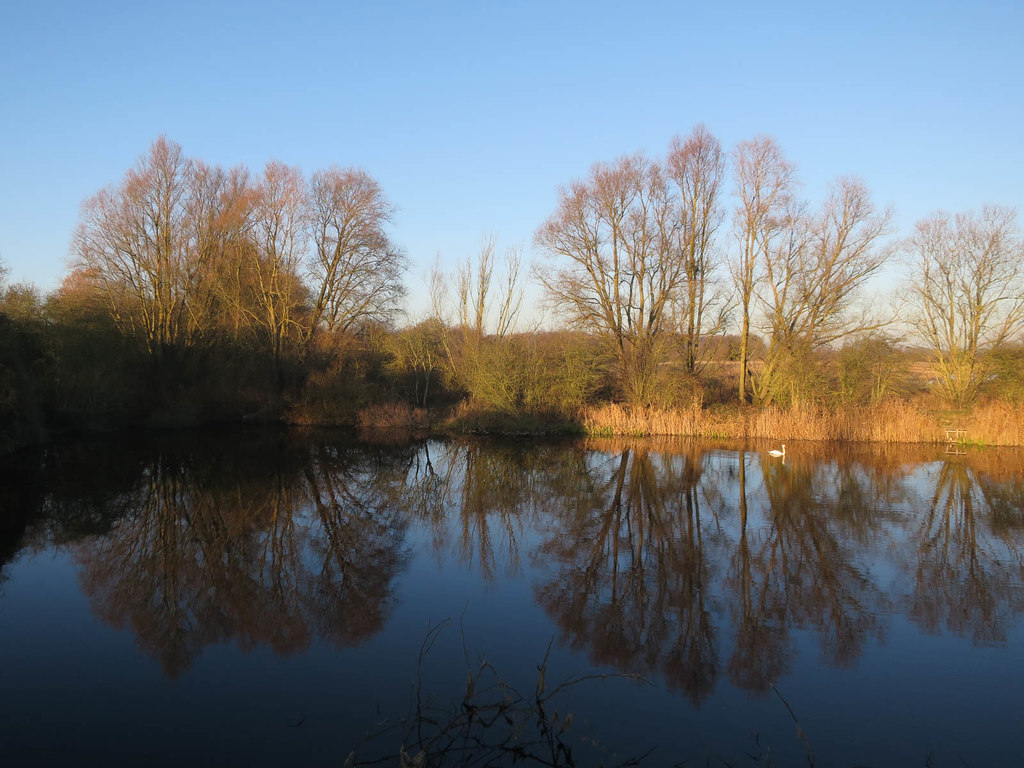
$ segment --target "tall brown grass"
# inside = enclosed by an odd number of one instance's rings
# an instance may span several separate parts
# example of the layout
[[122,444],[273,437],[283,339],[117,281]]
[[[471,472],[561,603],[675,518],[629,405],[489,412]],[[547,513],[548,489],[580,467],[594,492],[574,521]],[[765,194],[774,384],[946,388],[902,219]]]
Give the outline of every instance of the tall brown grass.
[[947,428],[966,429],[965,441],[976,444],[1018,446],[1024,445],[1024,407],[1003,403],[981,405],[969,411],[957,412],[931,410],[916,404],[894,401],[871,407],[828,408],[815,406],[771,407],[760,409],[734,407],[705,409],[696,400],[690,408],[670,410],[651,408],[629,408],[614,404],[585,408],[582,414],[583,427],[590,435],[647,436],[654,435],[744,439],[854,441],[894,443],[943,443],[947,441]]

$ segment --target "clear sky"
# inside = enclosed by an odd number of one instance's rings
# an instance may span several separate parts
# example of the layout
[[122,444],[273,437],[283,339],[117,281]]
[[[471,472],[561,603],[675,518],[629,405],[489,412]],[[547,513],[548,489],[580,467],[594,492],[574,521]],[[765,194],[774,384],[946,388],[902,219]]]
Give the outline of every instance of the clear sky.
[[862,176],[880,204],[893,204],[901,231],[934,209],[967,210],[989,202],[1021,207],[1024,200],[1024,1],[996,2],[682,2],[302,2],[196,2],[4,0],[0,5],[0,254],[11,278],[52,290],[65,274],[69,243],[84,199],[122,176],[161,134],[182,145],[188,156],[227,166],[243,162],[256,172],[272,158],[312,171],[332,165],[361,167],[377,178],[398,210],[392,234],[413,260],[409,286],[415,292],[437,253],[447,265],[477,250],[482,234],[495,233],[501,246],[521,244],[530,256],[533,232],[554,209],[558,186],[585,175],[592,164],[639,150],[661,156],[672,138],[702,121],[727,147],[758,134],[773,134],[797,167],[812,200],[838,174]]

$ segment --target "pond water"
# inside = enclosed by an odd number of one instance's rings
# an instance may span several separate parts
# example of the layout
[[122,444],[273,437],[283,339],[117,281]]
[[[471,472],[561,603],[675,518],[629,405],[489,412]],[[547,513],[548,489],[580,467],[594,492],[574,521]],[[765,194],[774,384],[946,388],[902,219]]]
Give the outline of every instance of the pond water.
[[676,441],[358,441],[349,434],[217,431],[83,439],[0,461],[0,760],[4,764],[137,764],[288,765],[395,764],[399,748],[428,750],[427,764],[507,764],[540,756],[550,764],[615,765],[643,756],[640,765],[1024,766],[1024,453],[989,449],[950,455],[941,447],[789,445],[784,462],[753,446]]

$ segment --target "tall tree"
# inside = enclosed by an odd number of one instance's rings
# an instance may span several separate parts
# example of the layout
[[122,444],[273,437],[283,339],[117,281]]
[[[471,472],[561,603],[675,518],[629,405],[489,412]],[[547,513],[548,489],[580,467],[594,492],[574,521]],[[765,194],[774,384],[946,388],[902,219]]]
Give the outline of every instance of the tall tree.
[[977,396],[979,387],[988,374],[987,355],[1008,341],[1016,341],[1024,328],[1024,244],[1017,229],[1016,212],[1006,207],[988,206],[979,213],[971,212],[951,216],[941,213],[918,222],[913,236],[901,245],[910,271],[906,292],[911,309],[909,320],[917,334],[930,350],[939,392],[958,408],[967,405]]
[[306,196],[305,183],[300,170],[278,162],[269,162],[256,188],[252,234],[254,247],[250,251],[250,265],[253,295],[249,310],[254,321],[263,329],[276,365],[280,368],[286,339],[300,329],[299,311],[305,297],[299,274],[300,264],[307,244],[306,229]]
[[740,245],[738,256],[733,265],[733,276],[737,291],[741,317],[740,342],[739,401],[747,402],[748,394],[749,343],[756,288],[761,273],[759,268],[788,218],[787,212],[793,201],[794,168],[784,157],[778,144],[771,137],[759,137],[737,145],[734,155],[735,192],[739,202],[734,214],[734,229]]
[[538,273],[550,299],[576,327],[596,333],[608,344],[617,363],[617,376],[622,393],[630,403],[647,403],[654,394],[655,375],[664,358],[664,344],[669,328],[670,303],[686,283],[686,265],[673,239],[675,220],[668,181],[660,165],[638,154],[622,158],[610,165],[597,163],[586,180],[578,181],[561,190],[557,210],[539,229],[535,241],[555,263]]
[[192,161],[184,210],[183,224],[190,255],[185,279],[187,284],[189,333],[192,338],[201,338],[220,328],[232,330],[237,341],[243,315],[241,309],[244,304],[238,293],[239,275],[245,264],[244,255],[251,245],[255,192],[247,169],[242,166],[227,170],[198,161]]
[[313,309],[312,320],[307,329],[307,345],[320,328],[328,334],[348,330],[358,323],[369,321],[386,321],[392,318],[405,294],[402,279],[406,266],[406,257],[387,235],[386,226],[390,223],[394,209],[375,180],[362,170],[333,168],[313,174],[309,187],[308,225],[313,247],[310,271],[312,281]]
[[850,335],[878,329],[887,322],[872,317],[869,306],[858,302],[861,297],[858,289],[884,265],[891,251],[882,241],[889,230],[891,214],[888,210],[880,211],[875,207],[866,188],[856,179],[842,178],[833,184],[820,212],[813,216],[805,216],[802,208],[792,208],[764,254],[764,278],[758,295],[769,345],[764,364],[755,380],[755,393],[760,403],[772,402],[788,388],[791,397],[801,394],[800,370],[812,354]]
[[720,199],[725,171],[725,156],[719,142],[704,125],[698,125],[684,141],[677,138],[672,143],[667,160],[668,175],[676,187],[677,195],[679,248],[684,272],[684,288],[676,302],[682,339],[682,361],[684,369],[691,375],[697,373],[705,336],[722,328],[726,308],[722,297],[715,292],[714,273],[716,266],[714,255],[715,236],[723,218]]
[[187,343],[189,254],[183,223],[190,165],[178,145],[161,137],[126,175],[121,183],[103,190],[86,201],[73,244],[76,270],[81,272],[99,292],[114,319],[123,332],[140,336],[158,365],[170,350]]

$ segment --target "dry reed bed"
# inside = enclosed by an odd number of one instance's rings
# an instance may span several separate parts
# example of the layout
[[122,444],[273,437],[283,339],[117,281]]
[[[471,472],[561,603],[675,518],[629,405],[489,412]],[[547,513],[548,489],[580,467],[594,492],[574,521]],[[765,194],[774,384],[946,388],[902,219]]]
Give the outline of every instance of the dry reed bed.
[[627,408],[614,404],[588,408],[582,415],[583,426],[590,435],[645,436],[649,435],[782,440],[858,441],[892,443],[942,443],[947,441],[947,427],[966,429],[966,441],[975,444],[1014,446],[1024,445],[1024,408],[1001,403],[979,406],[969,412],[952,413],[931,411],[914,404],[893,402],[870,408],[846,408],[835,410],[808,407],[714,410],[704,410],[698,402],[688,409],[667,411],[653,408]]

